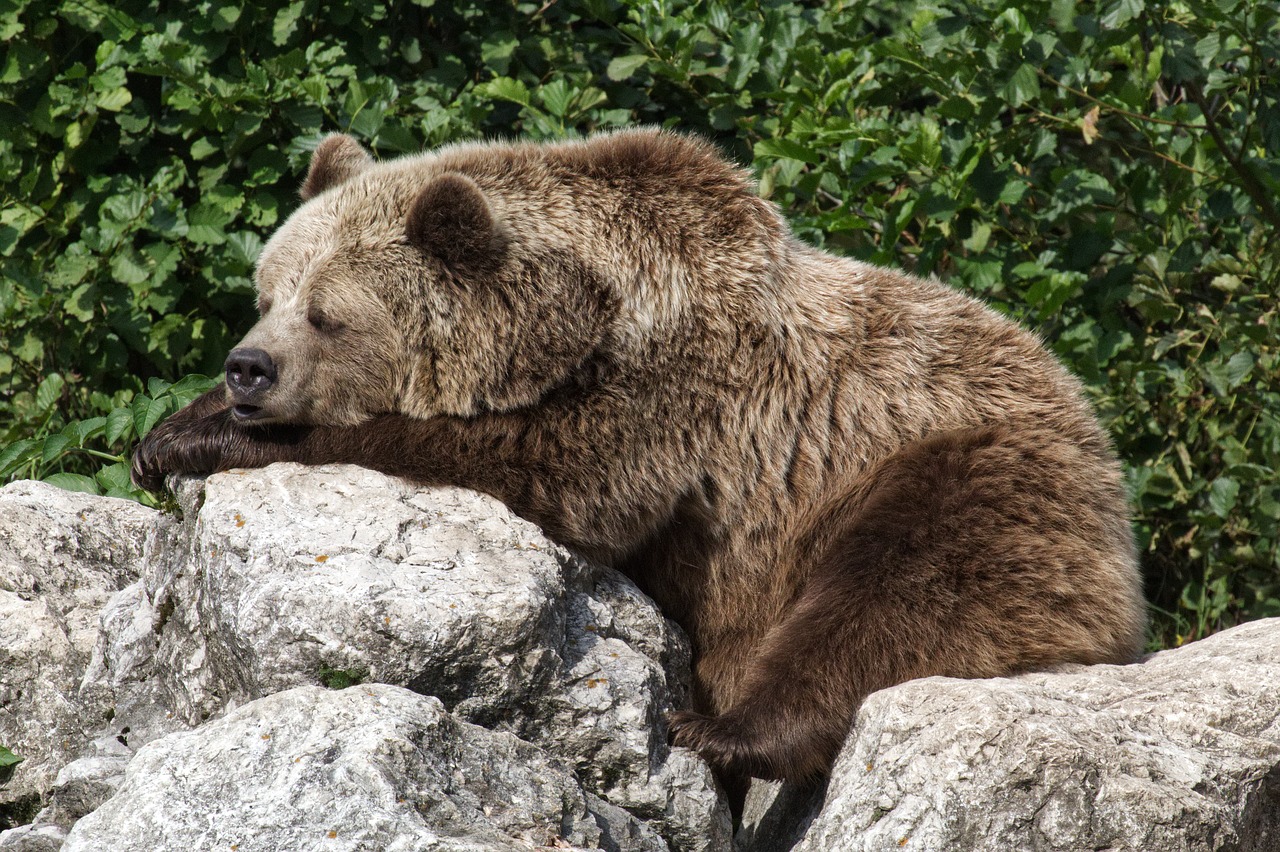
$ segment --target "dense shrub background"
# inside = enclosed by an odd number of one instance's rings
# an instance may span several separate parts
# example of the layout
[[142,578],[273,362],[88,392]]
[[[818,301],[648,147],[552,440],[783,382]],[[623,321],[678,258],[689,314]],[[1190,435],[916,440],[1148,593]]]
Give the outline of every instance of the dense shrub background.
[[251,269],[265,235],[292,210],[308,153],[326,131],[351,131],[383,156],[480,136],[563,137],[640,122],[707,134],[761,177],[761,192],[782,205],[804,238],[832,250],[945,278],[1038,328],[1087,383],[1129,466],[1159,645],[1178,643],[1242,619],[1280,613],[1280,395],[1277,301],[1280,261],[1280,24],[1277,3],[1252,0],[1045,2],[870,0],[836,3],[550,0],[546,2],[299,0],[289,3],[133,0],[0,0],[0,479],[43,476],[67,487],[133,496],[123,461],[134,438],[205,386],[234,340],[251,324]]

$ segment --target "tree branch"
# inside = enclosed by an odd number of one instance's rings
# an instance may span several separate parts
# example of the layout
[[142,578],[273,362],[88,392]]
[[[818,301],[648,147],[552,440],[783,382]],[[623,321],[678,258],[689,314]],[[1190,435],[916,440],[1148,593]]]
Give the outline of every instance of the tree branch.
[[1218,149],[1239,178],[1241,186],[1254,202],[1263,218],[1276,229],[1280,231],[1280,213],[1271,198],[1269,193],[1246,163],[1232,151],[1221,134],[1216,122],[1210,114],[1210,109],[1200,88],[1197,84],[1188,83],[1185,88],[1199,108],[1204,118],[1205,126]]

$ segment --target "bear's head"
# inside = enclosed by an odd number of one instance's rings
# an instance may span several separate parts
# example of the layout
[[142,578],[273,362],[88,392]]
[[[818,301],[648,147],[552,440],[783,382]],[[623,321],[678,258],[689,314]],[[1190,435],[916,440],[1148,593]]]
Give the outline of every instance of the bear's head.
[[265,244],[256,271],[260,319],[225,360],[228,398],[238,422],[351,425],[386,412],[423,417],[505,410],[529,404],[572,377],[600,347],[615,307],[602,273],[589,267],[572,231],[550,223],[538,198],[539,176],[488,145],[375,163],[353,138],[336,135],[325,138],[315,151],[301,192],[304,203]]
[[788,250],[790,236],[775,207],[759,198],[750,179],[707,142],[645,129],[550,145],[477,143],[376,163],[352,137],[330,135],[316,148],[302,190],[303,204],[266,243],[256,273],[261,319],[226,360],[227,392],[238,422],[352,425],[382,413],[465,416],[532,405],[552,393],[600,382],[628,371],[663,372],[661,358],[683,346],[668,343],[699,323],[697,351],[705,351],[718,334],[736,340],[733,324],[750,313],[777,314],[778,257]]

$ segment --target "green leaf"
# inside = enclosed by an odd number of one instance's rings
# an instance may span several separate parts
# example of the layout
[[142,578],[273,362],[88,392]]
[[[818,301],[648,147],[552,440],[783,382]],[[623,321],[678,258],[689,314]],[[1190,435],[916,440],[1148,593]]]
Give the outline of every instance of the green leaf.
[[100,93],[96,99],[96,103],[99,108],[110,112],[118,112],[132,101],[132,94],[124,85],[109,91]]
[[35,406],[37,411],[44,413],[51,411],[58,403],[65,385],[65,381],[59,373],[51,373],[41,382],[37,390],[35,398]]
[[221,379],[217,377],[211,377],[199,374],[189,374],[168,387],[166,391],[170,396],[180,399],[191,399],[210,390],[220,383]]
[[508,73],[512,56],[519,44],[517,37],[509,31],[501,31],[492,34],[482,41],[480,54],[483,63],[497,74],[504,75]]
[[223,229],[234,218],[218,205],[206,202],[198,205],[188,215],[188,230],[187,237],[193,242],[206,245],[221,245],[227,240]]
[[165,400],[154,400],[144,395],[140,395],[135,400],[131,408],[134,431],[139,438],[143,437],[167,414],[168,406]]
[[240,231],[226,235],[227,244],[231,254],[234,258],[246,267],[251,267],[255,264],[263,246],[263,241],[256,233],[249,231]]
[[11,444],[0,452],[0,476],[6,477],[12,474],[16,469],[29,461],[39,453],[42,442],[34,438],[25,438]]
[[113,445],[129,435],[134,425],[134,421],[132,409],[127,407],[113,409],[107,416],[103,437],[107,445]]
[[99,416],[80,421],[73,421],[62,432],[70,437],[77,447],[83,447],[87,440],[102,435],[105,429],[107,418]]
[[117,222],[126,223],[138,219],[149,206],[148,194],[143,189],[113,195],[102,204],[102,212]]
[[1248,351],[1241,351],[1234,354],[1226,363],[1225,374],[1228,388],[1233,390],[1240,386],[1247,379],[1255,364],[1254,355]]
[[295,0],[277,12],[272,27],[272,40],[278,47],[287,43],[295,31],[304,10],[305,4],[302,0]]
[[1032,28],[1025,14],[1019,8],[1010,6],[995,18],[995,22],[1002,25],[1012,31],[1028,37],[1033,34]]
[[610,61],[606,69],[606,75],[609,79],[620,82],[629,78],[649,63],[651,57],[644,55],[628,55],[615,58]]
[[567,113],[574,94],[563,79],[556,79],[538,90],[539,99],[548,112],[557,117],[564,117]]
[[1024,63],[1017,68],[1000,90],[1011,106],[1018,107],[1040,96],[1040,85],[1035,69],[1032,65]]
[[190,152],[191,157],[195,160],[203,160],[217,153],[218,149],[208,138],[200,137],[193,141],[191,145]]
[[970,237],[963,241],[963,245],[970,251],[977,253],[981,253],[986,250],[989,243],[992,232],[992,225],[988,222],[982,221],[974,224]]
[[937,168],[941,160],[942,151],[941,146],[941,130],[935,122],[926,121],[919,124],[908,140],[900,146],[901,153],[909,162],[923,166],[930,170]]
[[110,267],[114,280],[127,285],[135,285],[146,281],[150,276],[150,270],[131,248],[127,248],[120,251],[111,259]]
[[758,141],[754,147],[755,158],[787,158],[810,164],[819,164],[820,158],[816,151],[792,140],[783,138],[775,138]]
[[529,90],[523,82],[505,77],[499,77],[476,87],[477,93],[488,98],[513,102],[526,106],[531,106]]
[[1249,351],[1242,351],[1235,354],[1225,362],[1217,360],[1202,364],[1201,369],[1206,381],[1218,396],[1225,397],[1240,386],[1248,377],[1255,363],[1254,357]]
[[1225,518],[1229,515],[1236,504],[1240,488],[1239,483],[1234,479],[1224,476],[1217,478],[1211,483],[1208,497],[1209,507],[1217,516]]
[[73,290],[62,303],[63,310],[68,314],[82,323],[89,323],[96,315],[97,306],[94,300],[97,295],[97,286],[91,282],[80,285]]
[[133,490],[130,474],[130,465],[126,462],[120,462],[100,469],[95,475],[96,482],[103,493],[110,493],[129,492]]
[[43,478],[45,482],[68,491],[78,492],[97,495],[102,492],[93,478],[79,474],[64,472],[59,472]]
[[66,434],[58,433],[47,436],[42,444],[41,455],[41,463],[47,465],[61,456],[68,446],[72,445],[72,438]]
[[1114,0],[1106,5],[1107,10],[1103,15],[1101,21],[1104,26],[1110,28],[1119,28],[1141,15],[1144,10],[1144,0]]
[[12,752],[7,746],[0,745],[0,785],[8,782],[13,775],[15,767],[25,759]]

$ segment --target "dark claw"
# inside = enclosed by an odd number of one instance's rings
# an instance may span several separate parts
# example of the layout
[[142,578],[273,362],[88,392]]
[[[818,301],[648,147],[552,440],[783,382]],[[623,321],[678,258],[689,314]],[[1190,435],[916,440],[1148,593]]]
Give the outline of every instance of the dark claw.
[[156,465],[154,461],[153,454],[149,449],[140,444],[135,450],[131,462],[131,480],[135,486],[152,493],[158,493],[162,491],[164,486],[164,475]]

